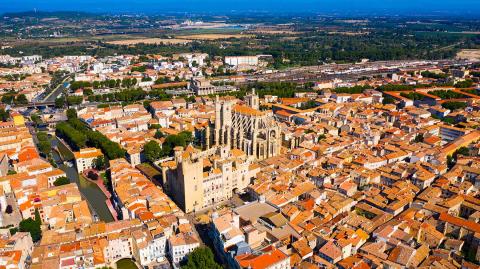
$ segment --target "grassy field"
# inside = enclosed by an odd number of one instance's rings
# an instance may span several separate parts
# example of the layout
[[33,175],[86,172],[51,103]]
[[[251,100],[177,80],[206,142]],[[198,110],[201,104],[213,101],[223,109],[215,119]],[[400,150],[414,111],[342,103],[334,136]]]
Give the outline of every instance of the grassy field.
[[130,259],[124,259],[120,260],[116,263],[117,269],[138,269],[138,268],[134,262]]

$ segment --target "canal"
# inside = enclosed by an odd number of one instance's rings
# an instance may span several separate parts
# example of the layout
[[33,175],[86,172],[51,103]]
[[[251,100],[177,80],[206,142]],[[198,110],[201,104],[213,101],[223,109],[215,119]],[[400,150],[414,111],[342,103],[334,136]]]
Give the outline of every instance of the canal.
[[[97,215],[100,220],[107,222],[111,222],[114,220],[105,202],[107,198],[96,184],[89,181],[79,176],[75,167],[75,166],[70,167],[64,164],[63,163],[61,158],[58,153],[54,150],[52,150],[53,157],[59,168],[65,172],[71,183],[76,183],[78,186],[80,191],[89,204],[89,205]],[[73,160],[73,155],[68,148],[67,148],[54,136],[51,141],[52,141],[52,148],[57,147],[60,152],[65,160],[68,161]]]

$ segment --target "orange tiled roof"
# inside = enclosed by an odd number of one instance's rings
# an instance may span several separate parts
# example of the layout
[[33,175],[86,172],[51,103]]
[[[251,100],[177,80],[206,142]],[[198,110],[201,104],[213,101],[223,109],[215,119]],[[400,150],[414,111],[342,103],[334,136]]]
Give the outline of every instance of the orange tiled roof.
[[284,260],[289,258],[281,251],[272,246],[269,246],[263,250],[264,253],[260,255],[248,254],[240,255],[235,258],[239,264],[242,268],[261,269],[267,268]]

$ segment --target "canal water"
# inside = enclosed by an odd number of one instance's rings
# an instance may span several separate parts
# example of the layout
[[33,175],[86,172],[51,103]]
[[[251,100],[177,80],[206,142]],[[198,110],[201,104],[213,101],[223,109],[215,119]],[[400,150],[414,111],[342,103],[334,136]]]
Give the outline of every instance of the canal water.
[[[79,189],[83,196],[87,201],[90,207],[97,215],[100,220],[107,222],[111,222],[114,220],[105,202],[107,198],[96,184],[89,181],[79,176],[75,167],[75,166],[70,167],[62,163],[62,161],[58,153],[54,150],[52,150],[53,157],[59,168],[64,171],[71,182],[77,184]],[[52,137],[52,148],[57,147],[63,157],[66,161],[73,160],[73,156],[69,149],[64,146],[56,137]]]

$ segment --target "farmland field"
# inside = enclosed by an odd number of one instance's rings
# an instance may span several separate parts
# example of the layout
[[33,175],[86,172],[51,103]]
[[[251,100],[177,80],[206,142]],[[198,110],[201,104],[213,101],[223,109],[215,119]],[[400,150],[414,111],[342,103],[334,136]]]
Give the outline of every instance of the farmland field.
[[220,39],[239,38],[250,38],[254,37],[254,35],[242,34],[215,34],[211,33],[213,34],[197,34],[176,36],[176,38],[182,39],[193,40],[215,40]]
[[147,44],[168,44],[172,45],[179,44],[185,44],[191,42],[191,40],[187,39],[171,38],[173,39],[163,38],[144,38],[140,39],[128,39],[111,41],[107,42],[108,44],[119,45],[126,45]]

